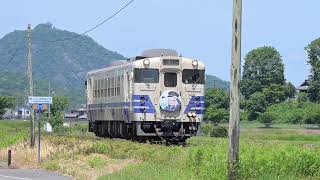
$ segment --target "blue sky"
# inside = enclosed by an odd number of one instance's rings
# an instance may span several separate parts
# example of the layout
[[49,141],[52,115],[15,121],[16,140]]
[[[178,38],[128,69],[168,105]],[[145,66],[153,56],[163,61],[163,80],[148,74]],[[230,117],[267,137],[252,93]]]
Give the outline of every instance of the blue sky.
[[[131,6],[108,23],[88,34],[99,43],[110,50],[116,51],[128,57],[140,54],[144,49],[153,48],[170,48],[175,49],[184,56],[195,58],[204,61],[207,66],[207,73],[217,76],[225,80],[229,80],[230,62],[232,0],[136,0]],[[309,75],[309,67],[307,63],[307,56],[304,47],[320,35],[320,27],[318,9],[320,5],[320,0],[243,0],[243,23],[242,56],[254,48],[266,45],[273,46],[278,49],[283,58],[285,66],[285,78],[297,85]],[[109,16],[126,3],[126,0],[110,0],[106,1],[100,0],[57,0],[53,1],[33,0],[3,0],[1,4],[0,18],[1,20],[0,37],[17,29],[26,29],[28,22],[34,26],[40,23],[50,22],[58,28],[80,33],[92,27]]]

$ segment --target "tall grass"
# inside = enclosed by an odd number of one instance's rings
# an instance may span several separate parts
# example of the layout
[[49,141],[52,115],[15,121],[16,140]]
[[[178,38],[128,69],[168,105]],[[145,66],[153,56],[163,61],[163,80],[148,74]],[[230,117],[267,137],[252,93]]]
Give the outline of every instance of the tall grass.
[[[227,175],[227,168],[228,138],[196,137],[190,138],[187,142],[187,146],[169,146],[144,143],[144,144],[123,140],[98,138],[89,133],[76,133],[72,130],[58,135],[43,135],[43,149],[47,152],[42,152],[43,158],[43,162],[40,167],[71,175],[81,179],[81,177],[90,178],[101,176],[99,179],[213,179],[226,179]],[[301,129],[289,129],[283,130],[275,128],[269,129],[254,128],[241,131],[240,148],[239,179],[320,179],[320,135]],[[5,127],[0,132],[4,135],[9,132],[12,141],[6,140],[4,147],[17,142],[23,138],[23,130],[19,131],[15,130],[16,126],[6,125],[6,123],[2,126],[0,121],[0,127]],[[29,153],[36,156],[35,152]],[[21,157],[21,162],[25,162]],[[21,151],[22,154],[27,151]]]
[[[184,148],[178,147],[164,147],[150,148],[146,145],[141,146],[136,156],[144,159],[144,163],[131,166],[121,171],[99,178],[102,179],[157,179],[226,179],[227,175],[227,161],[228,143],[227,139],[221,138],[211,138],[197,137],[189,140],[189,146]],[[266,179],[273,176],[273,179],[291,179],[320,178],[320,158],[318,155],[320,151],[319,145],[306,146],[279,141],[280,142],[258,142],[241,140],[240,149],[240,162],[239,179]],[[154,155],[159,154],[159,156]]]

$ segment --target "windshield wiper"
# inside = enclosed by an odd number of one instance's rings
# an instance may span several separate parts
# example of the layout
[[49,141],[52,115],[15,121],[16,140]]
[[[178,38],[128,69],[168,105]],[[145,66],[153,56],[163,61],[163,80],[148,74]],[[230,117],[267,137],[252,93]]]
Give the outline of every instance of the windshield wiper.
[[194,88],[199,84],[197,83],[201,80],[201,76],[199,76],[199,77],[194,83],[192,86]]

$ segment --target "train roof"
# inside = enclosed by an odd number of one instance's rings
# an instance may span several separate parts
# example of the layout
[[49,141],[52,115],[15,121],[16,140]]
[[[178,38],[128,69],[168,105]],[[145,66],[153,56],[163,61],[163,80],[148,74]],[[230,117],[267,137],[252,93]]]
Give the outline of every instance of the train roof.
[[92,70],[87,73],[87,75],[91,74],[100,73],[98,72],[109,70],[123,67],[131,65],[134,61],[137,61],[148,58],[152,59],[155,58],[176,58],[192,59],[186,57],[178,56],[178,54],[176,50],[168,49],[149,49],[142,52],[141,55],[125,60],[119,60],[112,62],[109,66],[98,69]]

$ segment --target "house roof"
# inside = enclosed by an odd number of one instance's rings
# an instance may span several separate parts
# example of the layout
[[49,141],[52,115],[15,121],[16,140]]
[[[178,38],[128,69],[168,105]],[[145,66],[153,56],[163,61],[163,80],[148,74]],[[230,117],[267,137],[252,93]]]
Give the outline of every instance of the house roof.
[[301,85],[295,88],[298,90],[302,90],[304,91],[308,90],[309,86],[310,87],[309,81],[307,80],[306,80],[302,83],[301,84]]

